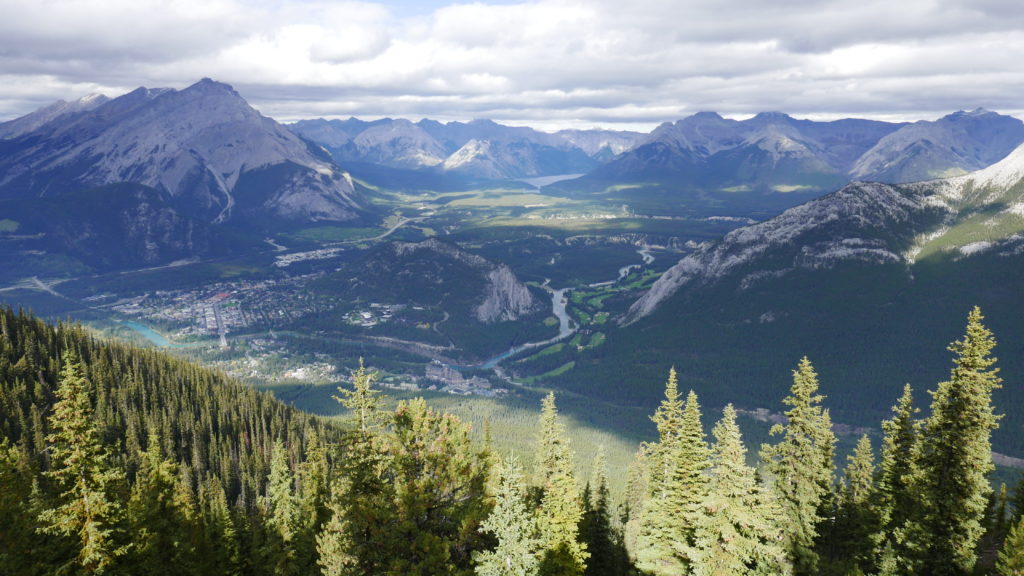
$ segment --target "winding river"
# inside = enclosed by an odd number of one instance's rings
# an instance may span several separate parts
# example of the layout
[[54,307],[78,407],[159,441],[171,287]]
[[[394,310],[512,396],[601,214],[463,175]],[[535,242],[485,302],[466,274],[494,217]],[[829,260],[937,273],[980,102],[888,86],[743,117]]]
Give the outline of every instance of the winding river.
[[[525,350],[549,345],[557,342],[575,333],[578,328],[567,312],[568,293],[572,288],[553,289],[549,285],[549,279],[541,287],[551,293],[552,299],[552,314],[559,320],[559,332],[556,336],[546,340],[527,343],[513,347],[497,355],[491,357],[479,363],[467,365],[460,365],[452,364],[451,367],[457,369],[492,369],[505,360]],[[644,246],[636,252],[642,257],[642,263],[625,266],[618,270],[618,276],[616,280],[603,282],[589,285],[592,287],[612,284],[625,278],[633,270],[651,264],[654,260],[650,247]]]

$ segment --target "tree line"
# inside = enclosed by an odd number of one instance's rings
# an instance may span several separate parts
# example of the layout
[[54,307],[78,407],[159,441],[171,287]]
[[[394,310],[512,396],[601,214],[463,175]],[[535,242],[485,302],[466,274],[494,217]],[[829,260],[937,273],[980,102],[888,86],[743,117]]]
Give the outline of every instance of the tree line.
[[576,478],[574,456],[553,393],[544,398],[530,454],[495,454],[486,429],[483,443],[471,441],[469,425],[416,399],[384,410],[372,371],[360,365],[337,397],[350,416],[339,426],[308,416],[210,370],[152,351],[96,340],[78,326],[48,324],[7,308],[0,317],[0,574],[451,575],[509,576],[544,575],[915,575],[1024,574],[1024,480],[1014,491],[990,489],[991,433],[999,423],[990,396],[1002,384],[991,352],[996,343],[977,308],[969,314],[965,336],[949,346],[954,357],[949,379],[932,390],[929,415],[922,416],[907,385],[884,423],[877,460],[870,436],[862,437],[840,473],[834,466],[836,439],[812,363],[804,357],[794,371],[784,419],[754,459],[745,447],[734,408],[728,404],[707,437],[697,394],[679,391],[675,370],[670,371],[661,404],[652,417],[659,437],[642,445],[628,471],[627,491],[616,504],[609,495],[607,466],[599,453],[588,479]]

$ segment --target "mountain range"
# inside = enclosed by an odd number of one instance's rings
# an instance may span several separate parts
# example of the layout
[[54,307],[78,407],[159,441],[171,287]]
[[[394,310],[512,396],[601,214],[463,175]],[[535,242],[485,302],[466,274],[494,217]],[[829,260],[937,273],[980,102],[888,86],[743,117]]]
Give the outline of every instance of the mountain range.
[[631,148],[643,136],[639,133],[602,130],[582,131],[564,131],[551,134],[524,127],[505,126],[489,120],[444,123],[427,119],[415,123],[405,119],[385,119],[369,122],[351,118],[347,120],[304,120],[289,126],[294,132],[326,147],[339,162],[363,162],[401,169],[428,170],[451,175],[493,179],[504,179],[586,172],[594,168],[602,161]]
[[[854,183],[760,223],[736,229],[719,240],[703,243],[660,276],[620,320],[622,329],[610,333],[602,358],[580,358],[573,373],[558,384],[593,391],[601,381],[601,395],[624,402],[674,365],[679,369],[681,381],[714,405],[728,397],[744,407],[764,407],[765,398],[785,388],[787,373],[804,354],[814,360],[838,422],[861,423],[884,415],[905,382],[921,391],[944,378],[949,359],[942,347],[958,337],[963,318],[977,304],[988,317],[1000,345],[998,356],[1004,374],[1024,372],[1024,320],[1019,307],[1020,286],[1024,285],[1024,146],[1019,147],[998,163],[962,176],[907,184]],[[1018,453],[1024,449],[1024,414],[1010,409],[995,436],[1001,447]],[[1009,383],[998,394],[1002,406],[1019,406],[1024,402],[1019,385]],[[614,367],[627,361],[630,369],[619,375]]]

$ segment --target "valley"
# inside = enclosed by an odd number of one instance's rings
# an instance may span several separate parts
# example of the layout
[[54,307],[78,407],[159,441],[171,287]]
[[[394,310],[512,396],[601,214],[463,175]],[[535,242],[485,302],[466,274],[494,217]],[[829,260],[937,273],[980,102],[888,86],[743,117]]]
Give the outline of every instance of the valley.
[[[589,423],[603,410],[648,414],[670,367],[716,411],[731,400],[760,437],[768,426],[751,416],[772,408],[796,359],[810,354],[824,375],[839,429],[861,430],[882,418],[903,381],[926,387],[941,377],[941,348],[971,304],[991,311],[1010,350],[1020,349],[1024,323],[1006,295],[1021,281],[992,258],[1016,259],[1014,248],[999,243],[1021,232],[1016,174],[1000,173],[996,163],[1024,139],[1024,123],[982,109],[913,124],[852,120],[816,123],[770,112],[740,121],[702,112],[644,134],[578,131],[549,134],[490,122],[312,121],[285,126],[259,115],[230,86],[207,80],[181,91],[143,90],[17,127],[2,140],[0,248],[0,300],[52,318],[74,318],[105,334],[198,359],[311,412],[336,411],[332,392],[361,358],[380,373],[390,395],[428,394],[434,403],[459,396],[464,417],[474,419],[473,402],[528,407],[550,389],[564,395],[570,416]],[[116,144],[153,142],[150,117],[177,139],[155,157],[169,166],[193,150],[184,173],[162,172]],[[1024,456],[1024,416],[1013,410],[995,436],[998,448],[1011,457]],[[643,416],[614,419],[603,425],[628,445],[654,433]],[[854,178],[884,178],[891,182],[961,173],[941,184],[843,185]],[[973,291],[958,275],[973,268],[983,287]],[[59,198],[46,197],[44,179],[67,187]],[[110,154],[108,162],[91,170],[87,155]],[[921,351],[922,359],[907,367],[895,360]],[[1000,399],[1013,405],[1021,394],[1010,386]],[[963,180],[980,167],[983,175],[969,190]],[[116,170],[136,175],[132,183],[117,182]],[[1006,365],[1016,371],[1020,355],[1010,353]],[[231,113],[223,124],[209,110]]]

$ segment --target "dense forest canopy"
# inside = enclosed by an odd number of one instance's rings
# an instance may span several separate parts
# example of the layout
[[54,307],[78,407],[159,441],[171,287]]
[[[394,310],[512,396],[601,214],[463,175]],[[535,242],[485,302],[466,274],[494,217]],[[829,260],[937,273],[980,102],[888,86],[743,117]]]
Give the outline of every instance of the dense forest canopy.
[[[573,451],[553,393],[544,398],[530,454],[496,454],[488,441],[474,443],[467,424],[416,399],[385,410],[374,385],[375,372],[360,365],[338,397],[350,416],[340,425],[314,418],[213,371],[158,352],[96,339],[78,325],[52,325],[7,308],[0,316],[0,574],[227,574],[282,575],[469,574],[492,575],[741,574],[1019,575],[1024,565],[1024,484],[992,491],[990,435],[1000,420],[991,393],[1002,384],[992,353],[996,342],[977,308],[970,313],[963,338],[949,346],[954,359],[949,378],[931,391],[930,410],[920,411],[920,394],[907,387],[881,428],[881,443],[864,435],[841,471],[835,467],[835,435],[814,367],[807,357],[796,364],[784,418],[753,467],[731,404],[707,435],[697,394],[680,392],[674,370],[668,375],[663,401],[652,417],[659,437],[640,446],[630,470],[609,470],[599,454],[589,478],[577,477]],[[616,503],[608,489],[608,475],[628,476],[628,487]]]

